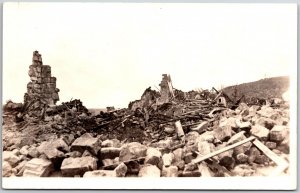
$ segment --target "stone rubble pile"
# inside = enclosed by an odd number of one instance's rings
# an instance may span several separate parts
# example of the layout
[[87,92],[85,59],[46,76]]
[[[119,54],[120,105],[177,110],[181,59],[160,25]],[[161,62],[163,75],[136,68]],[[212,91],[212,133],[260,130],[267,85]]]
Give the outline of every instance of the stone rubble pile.
[[[31,79],[25,99],[24,104],[9,102],[4,106],[3,123],[3,177],[13,176],[60,177],[206,177],[235,176],[260,176],[269,174],[261,172],[261,168],[274,167],[279,164],[276,160],[280,160],[284,164],[289,162],[289,105],[282,103],[275,107],[268,104],[247,106],[241,99],[232,99],[225,93],[217,91],[213,94],[207,91],[199,92],[194,91],[186,93],[173,88],[170,76],[164,73],[159,92],[147,88],[140,99],[129,103],[128,108],[115,110],[111,109],[107,112],[102,111],[98,114],[93,114],[77,99],[55,105],[58,99],[58,91],[55,78],[51,76],[50,66],[43,65],[41,55],[35,50],[29,73]],[[280,174],[289,174],[289,167],[284,167]]]
[[[220,115],[220,120],[209,125],[206,120],[200,123],[192,130],[184,134],[184,141],[178,137],[174,124],[174,129],[168,131],[170,135],[163,139],[156,142],[145,144],[137,142],[124,143],[116,139],[104,139],[102,135],[97,135],[90,133],[86,133],[76,138],[65,135],[58,138],[37,143],[30,146],[25,146],[8,151],[3,151],[3,176],[28,176],[49,177],[54,176],[77,177],[186,177],[252,176],[265,175],[257,172],[257,168],[270,167],[276,165],[273,161],[251,142],[248,142],[205,160],[199,163],[195,163],[194,160],[231,145],[246,139],[250,136],[254,136],[273,152],[277,155],[283,157],[288,160],[285,155],[289,155],[289,123],[288,110],[274,109],[267,106],[257,107],[249,107],[245,104],[241,104],[238,108],[234,110],[226,109]],[[263,116],[267,110],[272,116]],[[287,173],[288,169],[283,172]]]

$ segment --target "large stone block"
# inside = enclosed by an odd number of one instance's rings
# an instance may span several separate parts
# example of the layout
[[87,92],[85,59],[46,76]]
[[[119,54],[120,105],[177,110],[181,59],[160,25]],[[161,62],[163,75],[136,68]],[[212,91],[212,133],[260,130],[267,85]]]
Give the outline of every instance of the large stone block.
[[122,162],[130,160],[139,158],[147,156],[146,155],[147,148],[146,146],[141,144],[137,142],[133,142],[122,146],[121,149],[119,159]]
[[91,157],[82,157],[78,158],[67,158],[63,160],[61,167],[61,171],[64,176],[68,176],[83,175],[85,172],[95,170],[97,169],[97,162],[95,158]]
[[53,171],[53,167],[51,161],[44,159],[37,158],[33,158],[33,159],[29,161],[25,164],[25,168],[23,174],[24,177],[45,177],[49,176],[49,174]]
[[60,138],[61,139],[50,140],[52,141],[46,141],[42,142],[40,146],[37,149],[39,153],[44,154],[46,155],[48,159],[53,159],[61,157],[64,157],[64,152],[70,152],[69,147],[65,142],[64,140]]
[[74,141],[71,146],[71,151],[78,151],[82,153],[86,150],[87,150],[95,155],[97,155],[99,150],[101,149],[101,141],[97,138],[92,137],[92,135],[88,133],[85,133]]
[[109,147],[103,147],[105,148],[101,148],[100,153],[101,151],[100,156],[100,158],[103,159],[114,159],[114,158],[119,156],[121,151],[121,148]]

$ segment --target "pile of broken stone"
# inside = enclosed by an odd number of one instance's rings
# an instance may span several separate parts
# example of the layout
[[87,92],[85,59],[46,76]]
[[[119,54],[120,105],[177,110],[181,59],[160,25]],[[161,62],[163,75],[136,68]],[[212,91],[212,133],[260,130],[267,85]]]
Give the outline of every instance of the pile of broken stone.
[[[3,176],[46,177],[99,177],[103,176],[114,177],[205,177],[238,176],[257,176],[270,174],[260,172],[260,168],[270,168],[281,167],[273,175],[289,174],[289,106],[283,103],[274,107],[267,105],[249,105],[240,102],[235,108],[228,108],[215,103],[215,99],[203,98],[202,93],[192,92],[186,93],[172,88],[170,75],[163,75],[160,92],[155,91],[150,88],[146,89],[141,99],[130,103],[128,108],[109,112],[102,112],[94,116],[85,108],[80,100],[75,100],[57,105],[53,105],[53,98],[32,92],[29,100],[25,99],[24,104],[9,102],[4,106],[3,125]],[[11,136],[21,136],[28,135],[27,131],[32,131],[25,140],[13,140]],[[35,65],[42,65],[38,52],[34,52],[34,62],[41,62]],[[43,104],[37,104],[27,101],[39,101]],[[53,86],[52,93],[58,92]],[[11,130],[10,135],[6,135],[7,130]],[[36,96],[40,100],[32,100]],[[30,80],[35,82],[39,80]]]
[[[228,109],[222,112],[222,117],[217,128],[212,129],[205,120],[192,130],[177,140],[171,137],[147,145],[136,142],[123,143],[116,139],[107,139],[102,141],[100,136],[88,133],[86,133],[75,139],[66,135],[62,137],[12,150],[3,152],[3,176],[38,176],[42,177],[55,176],[78,177],[95,177],[106,176],[115,177],[134,176],[144,177],[148,176],[153,177],[169,177],[240,176],[244,176],[263,175],[256,173],[256,168],[276,165],[268,156],[250,141],[221,153],[216,155],[212,153],[249,138],[249,136],[253,136],[277,156],[287,159],[289,151],[289,111],[276,109],[266,106],[261,107],[257,106],[248,107],[245,103],[241,103],[239,107],[234,111]],[[211,154],[214,155],[198,163],[197,159],[207,155]],[[176,129],[172,132],[177,133]]]

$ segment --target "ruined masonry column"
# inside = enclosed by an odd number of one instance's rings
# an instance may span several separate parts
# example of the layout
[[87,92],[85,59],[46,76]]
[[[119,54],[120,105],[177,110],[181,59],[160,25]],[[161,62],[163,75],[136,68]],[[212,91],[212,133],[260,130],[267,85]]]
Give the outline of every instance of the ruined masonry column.
[[59,102],[59,96],[58,94],[59,90],[56,86],[56,79],[55,77],[51,77],[51,67],[48,65],[43,65],[42,58],[38,51],[33,51],[32,65],[29,66],[29,70],[28,75],[30,76],[30,80],[31,80],[27,85],[27,92],[24,97],[24,102],[30,101],[35,98],[38,98],[44,101],[49,105],[54,105],[58,100]]

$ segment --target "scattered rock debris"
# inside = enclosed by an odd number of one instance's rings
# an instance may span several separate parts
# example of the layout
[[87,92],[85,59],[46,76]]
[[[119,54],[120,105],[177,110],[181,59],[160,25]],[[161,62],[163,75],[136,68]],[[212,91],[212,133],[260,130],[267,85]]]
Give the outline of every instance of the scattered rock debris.
[[[36,50],[33,54],[33,63],[30,67],[29,74],[30,78],[24,98],[24,103],[15,103],[9,100],[3,107],[3,121],[2,125],[3,143],[3,176],[71,177],[208,177],[231,176],[258,176],[267,175],[259,168],[274,167],[275,175],[284,175],[289,173],[288,163],[289,145],[289,106],[281,101],[274,106],[258,102],[249,106],[244,101],[245,96],[232,98],[223,91],[219,91],[214,88],[210,91],[206,90],[185,92],[173,88],[170,75],[163,74],[159,92],[154,90],[150,87],[145,90],[140,99],[129,103],[128,108],[116,109],[112,106],[108,107],[106,112],[102,111],[97,114],[91,114],[79,99],[72,100],[59,105],[55,105],[59,98],[58,94],[59,90],[56,86],[56,78],[51,76],[51,67],[43,64],[41,56]],[[282,169],[275,170],[276,165]]]

